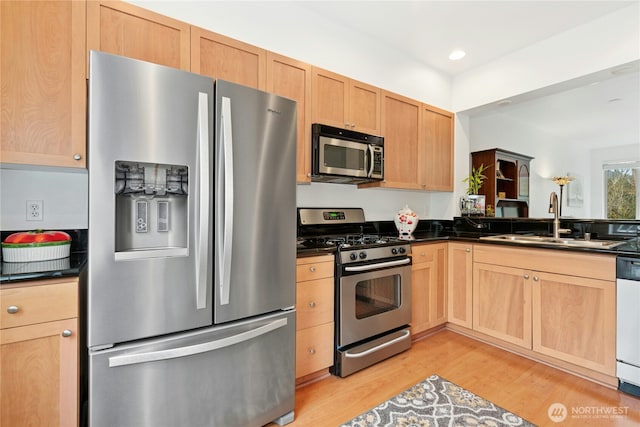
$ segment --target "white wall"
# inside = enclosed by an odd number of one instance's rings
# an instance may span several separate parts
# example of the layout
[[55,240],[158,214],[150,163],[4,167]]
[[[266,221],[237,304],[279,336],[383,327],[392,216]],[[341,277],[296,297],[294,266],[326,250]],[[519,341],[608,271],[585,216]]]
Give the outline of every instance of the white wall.
[[[43,168],[36,170],[27,167],[3,165],[0,169],[0,230],[70,229],[88,229],[88,177],[86,169],[73,170],[69,168]],[[26,221],[26,200],[43,200],[43,221]]]
[[459,112],[517,95],[526,93],[622,64],[640,59],[640,1],[593,21],[534,44],[482,66],[456,76],[453,82],[453,110]]

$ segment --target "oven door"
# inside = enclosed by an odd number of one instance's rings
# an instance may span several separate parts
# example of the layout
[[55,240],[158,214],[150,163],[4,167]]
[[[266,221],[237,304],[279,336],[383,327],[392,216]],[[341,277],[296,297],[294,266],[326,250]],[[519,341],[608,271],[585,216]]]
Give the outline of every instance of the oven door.
[[325,174],[367,178],[369,171],[368,144],[349,141],[323,136],[319,136],[319,146],[318,173]]
[[378,269],[352,274],[341,275],[339,282],[337,346],[342,347],[367,339],[405,325],[409,324],[411,320],[411,260],[407,258],[407,265],[389,268]]

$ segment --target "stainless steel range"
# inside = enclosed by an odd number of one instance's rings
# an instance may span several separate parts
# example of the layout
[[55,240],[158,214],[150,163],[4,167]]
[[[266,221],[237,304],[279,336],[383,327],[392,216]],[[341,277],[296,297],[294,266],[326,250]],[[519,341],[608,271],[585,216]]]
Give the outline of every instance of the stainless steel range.
[[411,318],[411,244],[396,237],[378,235],[373,226],[365,222],[364,212],[361,208],[337,209],[313,208],[298,208],[298,244],[304,247],[326,248],[335,247],[336,268],[335,273],[335,347],[334,364],[330,371],[335,375],[344,377],[410,348],[411,344],[409,325]]

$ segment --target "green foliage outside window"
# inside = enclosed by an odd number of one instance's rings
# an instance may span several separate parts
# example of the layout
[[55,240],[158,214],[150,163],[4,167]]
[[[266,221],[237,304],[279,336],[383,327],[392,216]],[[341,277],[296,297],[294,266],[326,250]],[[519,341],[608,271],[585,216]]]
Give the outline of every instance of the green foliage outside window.
[[638,189],[635,182],[639,182],[636,175],[640,174],[640,169],[631,168],[605,169],[605,177],[607,200],[607,219],[636,219],[636,208],[637,204],[636,199],[638,196]]

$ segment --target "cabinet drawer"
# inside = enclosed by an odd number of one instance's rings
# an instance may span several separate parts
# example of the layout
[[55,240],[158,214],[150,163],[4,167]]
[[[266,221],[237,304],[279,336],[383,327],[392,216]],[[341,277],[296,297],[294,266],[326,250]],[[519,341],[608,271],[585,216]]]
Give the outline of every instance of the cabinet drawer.
[[296,282],[318,279],[321,278],[333,277],[334,273],[334,264],[333,257],[315,257],[307,259],[310,261],[303,264],[299,258],[296,268]]
[[2,303],[0,314],[1,327],[2,329],[78,317],[77,281],[43,285],[34,285],[0,289],[0,299]]
[[333,321],[334,311],[334,283],[333,278],[324,278],[322,279],[306,281],[297,283],[296,293],[297,329],[300,330],[310,327]]
[[333,347],[334,343],[333,339],[334,327],[334,322],[329,323],[297,331],[296,336],[296,379],[301,377],[330,367],[333,363]]

